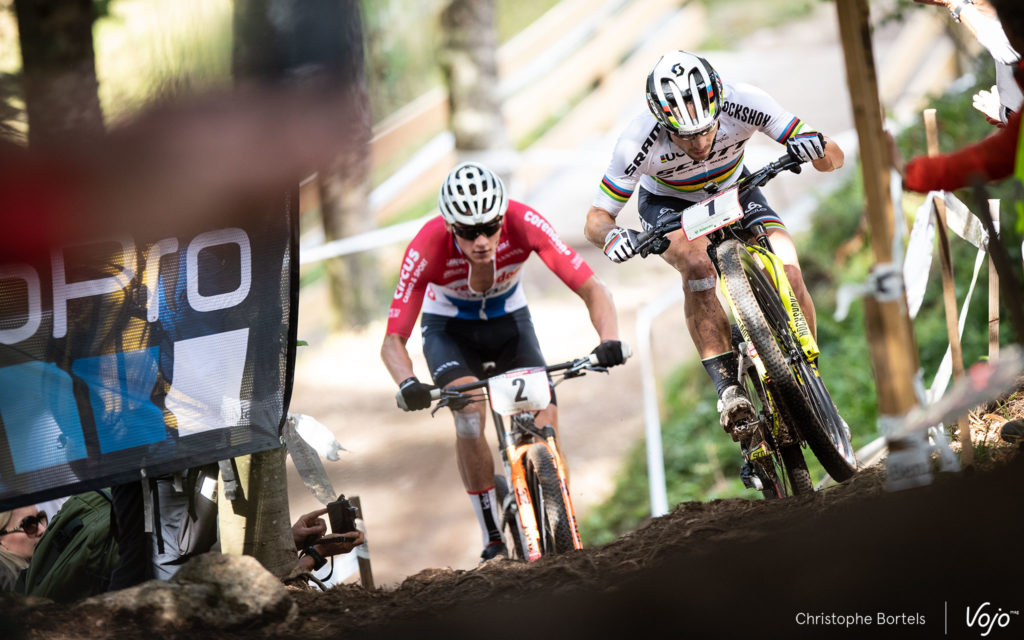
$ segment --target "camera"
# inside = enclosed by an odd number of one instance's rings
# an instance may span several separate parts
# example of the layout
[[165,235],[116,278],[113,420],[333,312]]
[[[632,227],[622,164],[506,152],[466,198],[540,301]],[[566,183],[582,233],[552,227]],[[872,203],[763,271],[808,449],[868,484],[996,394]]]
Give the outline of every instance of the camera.
[[356,530],[356,524],[357,510],[342,493],[336,501],[326,504],[331,526],[332,533],[338,534],[350,532]]

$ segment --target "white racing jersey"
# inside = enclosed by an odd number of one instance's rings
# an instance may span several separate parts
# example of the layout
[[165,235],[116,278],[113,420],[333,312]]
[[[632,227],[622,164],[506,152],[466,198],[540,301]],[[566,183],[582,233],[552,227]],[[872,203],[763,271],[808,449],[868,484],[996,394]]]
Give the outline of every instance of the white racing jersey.
[[724,83],[718,129],[710,155],[702,161],[694,161],[670,139],[668,131],[647,111],[634,117],[618,140],[593,205],[616,216],[639,184],[654,195],[670,196],[696,202],[708,196],[703,186],[713,182],[724,188],[734,183],[742,173],[745,144],[756,131],[761,131],[783,145],[795,134],[815,132],[798,118],[784,109],[768,94],[752,85],[741,83],[734,84]]

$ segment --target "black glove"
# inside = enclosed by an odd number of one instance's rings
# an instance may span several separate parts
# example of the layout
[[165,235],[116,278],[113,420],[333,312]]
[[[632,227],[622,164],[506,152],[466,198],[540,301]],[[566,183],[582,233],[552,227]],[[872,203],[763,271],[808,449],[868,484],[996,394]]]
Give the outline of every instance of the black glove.
[[396,402],[398,407],[406,411],[420,410],[428,408],[431,403],[430,391],[435,387],[422,383],[414,376],[404,380],[399,386],[399,390],[396,396]]
[[623,343],[618,340],[605,340],[590,352],[597,356],[599,366],[608,367],[623,364],[628,356],[628,348],[623,349]]
[[659,255],[665,252],[670,247],[670,241],[664,237],[653,239],[643,252],[645,258],[648,255]]

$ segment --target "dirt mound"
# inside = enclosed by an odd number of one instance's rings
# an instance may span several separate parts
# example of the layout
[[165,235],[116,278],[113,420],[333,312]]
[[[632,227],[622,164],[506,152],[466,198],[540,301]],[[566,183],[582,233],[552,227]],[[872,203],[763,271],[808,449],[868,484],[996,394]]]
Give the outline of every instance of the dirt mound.
[[[864,471],[847,483],[805,498],[771,502],[736,499],[680,504],[674,511],[607,545],[527,564],[497,560],[473,570],[429,569],[407,579],[397,589],[368,591],[352,584],[326,592],[293,590],[302,614],[288,630],[245,629],[220,637],[291,637],[312,640],[341,637],[592,637],[658,632],[695,637],[732,637],[761,629],[761,637],[937,637],[947,631],[952,637],[979,637],[979,621],[996,620],[988,637],[1019,637],[1024,597],[1019,547],[1024,537],[1024,500],[1020,490],[1024,458],[1020,455],[993,470],[938,477],[930,487],[887,494],[879,469]],[[17,619],[27,638],[73,637],[84,629],[103,629],[92,637],[142,638],[148,631],[130,620],[94,620],[87,611],[48,606],[29,610]],[[195,637],[199,630],[182,630],[179,637]]]

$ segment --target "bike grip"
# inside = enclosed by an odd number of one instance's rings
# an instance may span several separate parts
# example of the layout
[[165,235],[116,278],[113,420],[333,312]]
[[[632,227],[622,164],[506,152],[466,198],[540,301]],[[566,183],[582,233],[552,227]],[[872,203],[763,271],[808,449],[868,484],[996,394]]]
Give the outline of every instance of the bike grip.
[[624,360],[627,360],[633,355],[630,346],[625,342],[621,342],[621,348],[623,355]]
[[431,401],[440,400],[441,396],[442,389],[438,387],[430,390],[430,395]]

